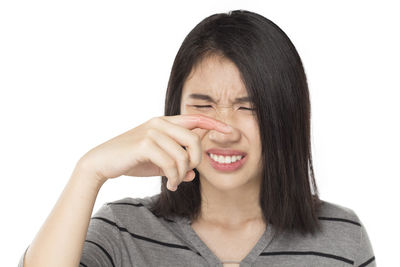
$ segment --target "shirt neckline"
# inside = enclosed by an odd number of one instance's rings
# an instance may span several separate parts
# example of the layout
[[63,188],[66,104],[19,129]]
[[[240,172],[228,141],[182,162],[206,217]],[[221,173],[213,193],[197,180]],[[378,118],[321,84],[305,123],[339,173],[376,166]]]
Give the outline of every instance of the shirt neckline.
[[[223,265],[222,261],[216,256],[197,234],[194,230],[191,225],[191,221],[188,217],[183,217],[175,216],[174,219],[181,228],[184,234],[188,236],[188,240],[193,246],[206,260],[210,266],[222,267]],[[240,263],[240,267],[250,267],[255,262],[257,258],[268,246],[272,240],[274,230],[272,224],[267,224],[266,229],[255,245],[247,255]]]

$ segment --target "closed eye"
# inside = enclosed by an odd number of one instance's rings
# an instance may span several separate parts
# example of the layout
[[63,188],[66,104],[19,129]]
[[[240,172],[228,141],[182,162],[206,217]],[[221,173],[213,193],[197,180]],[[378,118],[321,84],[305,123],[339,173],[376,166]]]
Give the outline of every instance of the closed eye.
[[197,108],[201,108],[212,107],[210,105],[192,105]]
[[[212,106],[209,105],[193,105],[194,107],[199,108],[207,108]],[[244,107],[240,107],[240,109],[251,110],[255,110],[253,109]]]

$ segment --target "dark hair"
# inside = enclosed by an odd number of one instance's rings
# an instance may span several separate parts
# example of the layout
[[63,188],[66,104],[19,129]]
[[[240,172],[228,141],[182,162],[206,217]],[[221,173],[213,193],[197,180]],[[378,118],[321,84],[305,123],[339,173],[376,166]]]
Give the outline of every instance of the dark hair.
[[[317,213],[321,202],[315,181],[312,163],[310,137],[310,121],[311,111],[308,86],[302,62],[294,46],[288,37],[276,24],[259,14],[244,10],[235,10],[227,13],[220,13],[209,16],[199,23],[185,38],[175,58],[170,75],[165,102],[165,116],[179,115],[182,91],[184,83],[192,69],[207,56],[217,55],[222,56],[234,62],[239,70],[249,96],[254,106],[259,126],[262,146],[263,179],[261,185],[259,202],[265,222],[274,226],[277,235],[285,231],[314,234],[320,227]],[[196,178],[191,182],[182,182],[176,191],[169,191],[166,187],[167,177],[161,176],[161,195],[152,207],[152,212],[160,217],[177,216],[184,216],[194,220],[199,216],[201,203],[199,172],[195,168]]]

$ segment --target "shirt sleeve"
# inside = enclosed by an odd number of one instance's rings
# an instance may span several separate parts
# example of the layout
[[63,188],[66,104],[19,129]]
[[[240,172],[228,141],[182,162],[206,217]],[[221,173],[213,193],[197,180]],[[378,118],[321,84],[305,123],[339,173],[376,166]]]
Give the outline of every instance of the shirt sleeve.
[[359,220],[360,224],[361,224],[359,237],[359,244],[357,254],[355,258],[355,262],[354,266],[361,267],[376,267],[375,255],[374,254],[373,248],[366,230],[363,223]]
[[82,253],[79,266],[86,267],[90,267],[94,266],[98,267],[121,266],[121,262],[122,257],[121,246],[122,243],[121,234],[117,224],[111,207],[106,203],[94,214],[90,221],[89,226]]
[[30,246],[28,246],[20,259],[19,264],[18,262],[18,267],[23,267],[24,265],[24,259],[27,251],[29,247]]

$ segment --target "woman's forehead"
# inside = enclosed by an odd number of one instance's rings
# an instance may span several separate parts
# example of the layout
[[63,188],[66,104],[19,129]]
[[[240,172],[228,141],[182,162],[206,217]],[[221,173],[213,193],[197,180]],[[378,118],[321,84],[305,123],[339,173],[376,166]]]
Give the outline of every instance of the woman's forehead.
[[[187,99],[200,100],[213,103],[219,103],[221,100],[221,98],[216,98],[212,95],[205,93],[191,93],[187,95]],[[233,98],[230,98],[230,102],[237,103],[247,103],[252,102],[249,96],[245,95],[237,97]]]
[[[239,70],[231,60],[214,57],[210,57],[202,60],[194,69],[184,83],[183,92],[183,98],[192,98],[192,94],[199,95],[206,95],[217,101],[221,99],[230,99],[233,101],[240,97],[247,97],[247,92],[245,86],[242,81]],[[206,101],[206,98],[202,99]]]

